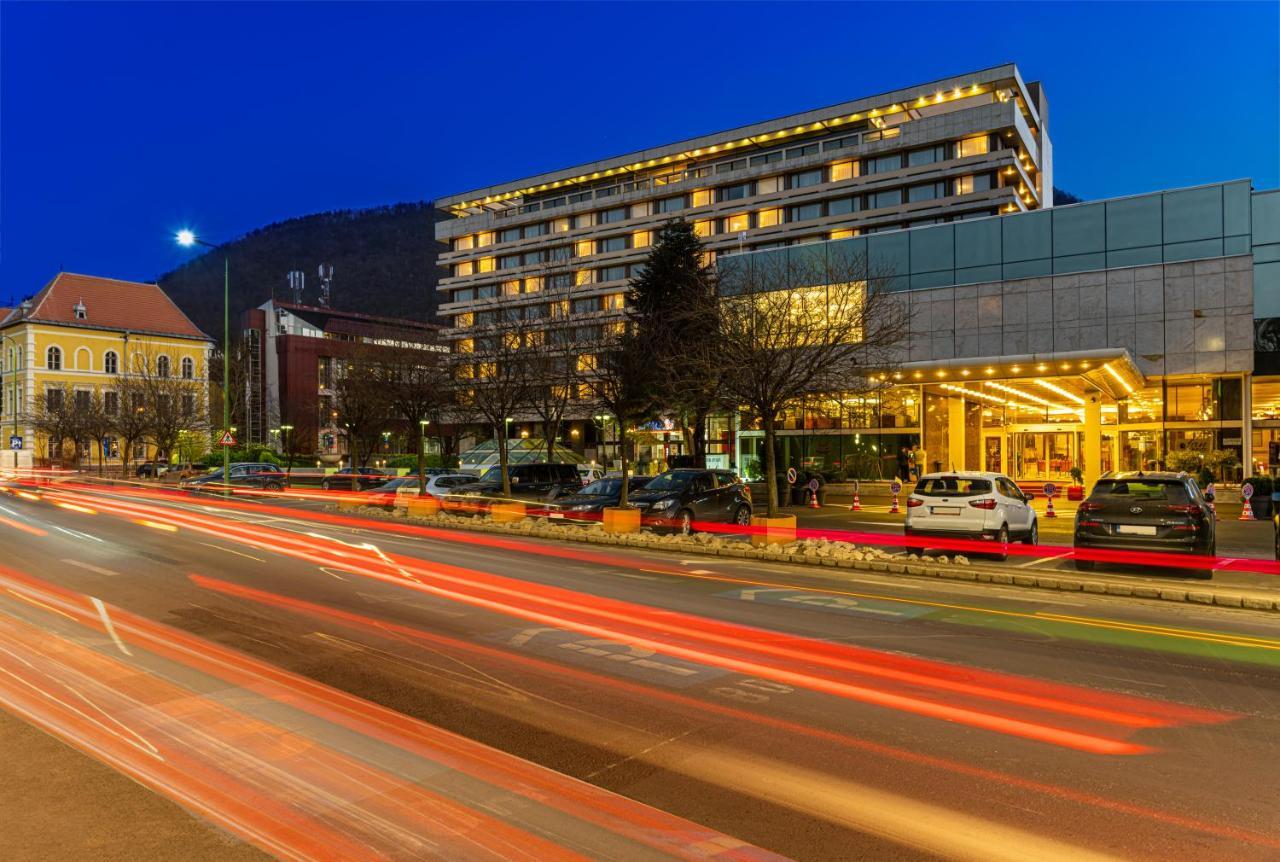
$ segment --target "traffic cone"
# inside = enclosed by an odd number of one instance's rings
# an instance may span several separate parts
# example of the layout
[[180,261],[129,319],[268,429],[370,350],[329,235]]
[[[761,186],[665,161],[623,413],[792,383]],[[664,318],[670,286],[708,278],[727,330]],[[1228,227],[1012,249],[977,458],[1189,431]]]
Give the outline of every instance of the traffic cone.
[[809,508],[814,509],[820,509],[821,506],[818,500],[818,496],[817,491],[811,491],[810,496]]
[[1057,516],[1054,507],[1052,496],[1047,496],[1047,506],[1045,514],[1045,518],[1056,518]]
[[857,491],[855,491],[852,505],[849,511],[861,511],[860,497]]
[[1252,511],[1249,498],[1243,498],[1243,505],[1241,513],[1238,520],[1245,521],[1253,521],[1257,520]]
[[890,508],[889,513],[894,514],[900,513],[899,502],[899,497],[897,493],[893,494],[891,510]]

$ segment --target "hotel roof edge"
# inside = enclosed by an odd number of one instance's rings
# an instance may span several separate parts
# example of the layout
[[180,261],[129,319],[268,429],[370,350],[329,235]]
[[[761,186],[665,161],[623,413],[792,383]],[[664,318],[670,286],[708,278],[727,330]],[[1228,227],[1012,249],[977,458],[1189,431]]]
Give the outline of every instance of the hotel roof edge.
[[[856,112],[881,105],[886,100],[897,102],[908,96],[916,96],[924,89],[944,85],[951,87],[961,80],[968,83],[986,83],[1006,77],[1014,77],[1026,94],[1027,88],[1015,63],[1009,62],[867,96],[849,101],[703,135],[659,146],[623,154],[451,195],[437,197],[434,201],[436,209],[444,209],[452,205],[488,196],[498,195],[512,190],[574,177],[589,172],[601,171],[641,161],[665,156],[732,138],[746,137],[813,122],[826,116]],[[1029,108],[1034,112],[1036,107],[1028,101]]]

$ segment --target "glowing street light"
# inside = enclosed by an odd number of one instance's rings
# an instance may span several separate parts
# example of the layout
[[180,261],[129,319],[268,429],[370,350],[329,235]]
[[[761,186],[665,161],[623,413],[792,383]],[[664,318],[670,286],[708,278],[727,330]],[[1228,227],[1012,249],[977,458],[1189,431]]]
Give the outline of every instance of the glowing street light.
[[[223,430],[232,432],[236,430],[230,427],[229,402],[229,367],[230,361],[229,338],[229,257],[224,253],[224,338],[222,398],[223,404]],[[189,229],[183,229],[176,232],[175,239],[180,246],[189,248],[197,244],[212,249],[219,249],[218,245],[201,240]],[[225,495],[230,496],[229,472],[230,462],[230,447],[223,445],[223,480],[226,485]]]

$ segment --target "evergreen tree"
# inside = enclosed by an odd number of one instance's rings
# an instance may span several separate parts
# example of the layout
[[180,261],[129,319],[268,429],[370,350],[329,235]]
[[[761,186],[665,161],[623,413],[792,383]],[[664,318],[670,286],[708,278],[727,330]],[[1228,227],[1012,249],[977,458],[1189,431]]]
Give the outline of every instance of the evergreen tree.
[[689,222],[679,219],[666,222],[658,231],[648,257],[638,275],[632,280],[629,293],[629,311],[636,342],[647,356],[658,359],[653,382],[653,402],[679,422],[697,466],[705,466],[705,442],[707,417],[719,404],[720,384],[724,371],[718,344],[718,295],[714,270],[704,263],[704,247]]

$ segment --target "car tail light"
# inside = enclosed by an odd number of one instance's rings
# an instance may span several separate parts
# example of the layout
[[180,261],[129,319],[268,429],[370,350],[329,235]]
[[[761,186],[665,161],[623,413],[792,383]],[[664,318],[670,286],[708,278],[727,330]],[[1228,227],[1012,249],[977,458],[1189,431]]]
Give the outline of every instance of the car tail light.
[[1185,504],[1181,505],[1167,505],[1165,510],[1171,513],[1187,515],[1193,517],[1200,517],[1203,513],[1202,508],[1196,504]]
[[1078,512],[1083,513],[1101,511],[1104,507],[1104,503],[1085,501],[1080,504],[1078,508]]
[[922,506],[924,501],[920,499],[916,498],[908,498],[907,503],[907,508],[913,508]]
[[985,498],[987,499],[974,500],[970,500],[968,505],[974,508],[986,510],[994,510],[997,505],[997,501],[993,498]]

